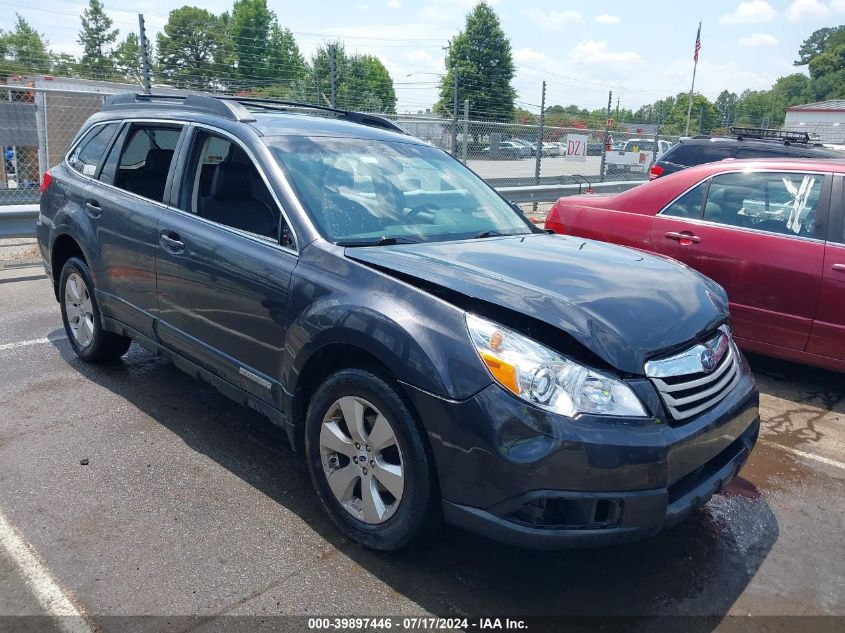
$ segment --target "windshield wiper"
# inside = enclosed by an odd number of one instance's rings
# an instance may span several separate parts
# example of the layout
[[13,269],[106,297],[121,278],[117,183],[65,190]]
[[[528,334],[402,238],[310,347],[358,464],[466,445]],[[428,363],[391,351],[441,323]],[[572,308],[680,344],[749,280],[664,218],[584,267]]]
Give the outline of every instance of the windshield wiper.
[[499,236],[502,236],[503,234],[495,230],[487,230],[474,235],[472,239],[480,239]]
[[402,236],[384,236],[376,239],[364,240],[347,240],[335,242],[337,245],[347,247],[381,246],[388,245],[418,243],[418,240]]

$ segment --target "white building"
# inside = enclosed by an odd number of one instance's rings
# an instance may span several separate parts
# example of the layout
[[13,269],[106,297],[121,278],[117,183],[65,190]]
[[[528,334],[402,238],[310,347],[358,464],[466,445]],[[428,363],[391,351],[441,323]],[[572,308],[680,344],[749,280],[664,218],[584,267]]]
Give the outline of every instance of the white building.
[[809,133],[811,137],[823,143],[845,145],[845,100],[838,99],[794,106],[786,108],[784,129],[789,130]]

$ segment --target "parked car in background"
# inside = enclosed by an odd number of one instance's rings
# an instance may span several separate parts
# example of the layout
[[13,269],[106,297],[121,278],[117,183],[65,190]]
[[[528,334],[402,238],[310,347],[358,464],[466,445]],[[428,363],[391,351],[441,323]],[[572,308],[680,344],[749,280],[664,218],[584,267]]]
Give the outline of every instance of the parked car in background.
[[[529,157],[532,155],[529,147],[513,141],[500,141],[498,148],[498,153],[497,157],[503,159],[517,159]],[[482,157],[491,157],[491,148],[488,146],[481,150]]]
[[[558,199],[548,215],[545,226],[554,232],[605,241],[666,255],[682,262],[722,284],[731,302],[732,326],[739,345],[746,350],[845,372],[845,163],[826,160],[794,160],[724,161],[693,167],[614,196],[585,195]],[[664,284],[665,293],[672,294],[671,284]]]
[[[343,535],[373,549],[396,550],[433,530],[442,519],[486,536],[532,548],[592,546],[645,538],[676,524],[731,481],[748,458],[759,433],[758,393],[750,369],[732,340],[726,294],[712,281],[668,259],[578,238],[550,235],[533,224],[454,157],[408,135],[391,121],[373,115],[263,99],[121,94],[107,98],[102,110],[87,121],[61,162],[44,175],[36,234],[71,349],[84,363],[115,361],[135,342],[282,426],[292,448],[302,452],[318,499]],[[552,274],[540,279],[538,262]]]
[[670,142],[662,139],[658,140],[656,155],[654,151],[654,138],[633,138],[625,141],[618,150],[609,151],[606,156],[605,163],[607,173],[647,173],[655,156],[658,158],[668,151],[671,146]]
[[694,166],[706,163],[728,159],[790,158],[845,159],[845,153],[812,142],[808,133],[757,128],[730,127],[731,136],[720,137],[700,136],[682,139],[658,159],[651,168],[649,178],[654,179]]
[[[592,156],[600,156],[603,152],[604,144],[602,140],[596,140],[594,141],[588,141],[587,146],[587,155]],[[610,147],[613,147],[612,143]],[[620,146],[623,144],[619,144]]]
[[559,142],[543,142],[542,146],[543,148],[543,156],[558,156],[565,155],[566,152],[564,144]]

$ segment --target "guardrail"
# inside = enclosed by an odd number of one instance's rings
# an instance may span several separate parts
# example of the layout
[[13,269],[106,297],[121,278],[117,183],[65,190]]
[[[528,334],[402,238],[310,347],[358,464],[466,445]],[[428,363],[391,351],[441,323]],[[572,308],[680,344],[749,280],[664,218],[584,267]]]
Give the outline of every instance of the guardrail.
[[[619,193],[644,183],[640,181],[624,181],[591,183],[585,182],[564,184],[523,186],[517,187],[502,187],[496,188],[503,196],[514,203],[553,202],[561,197],[591,192],[600,193]],[[0,206],[0,238],[35,237],[35,222],[38,215],[39,208],[37,204],[25,205]]]
[[0,208],[0,238],[35,237],[35,223],[40,208],[36,203],[31,205],[11,205]]

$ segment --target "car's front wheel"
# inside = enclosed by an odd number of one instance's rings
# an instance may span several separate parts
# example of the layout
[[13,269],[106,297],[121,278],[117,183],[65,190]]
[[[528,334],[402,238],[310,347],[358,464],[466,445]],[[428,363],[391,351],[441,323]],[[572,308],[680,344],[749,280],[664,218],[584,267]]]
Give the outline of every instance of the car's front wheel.
[[104,330],[101,325],[100,314],[89,269],[84,261],[73,256],[63,265],[59,285],[59,295],[61,311],[64,327],[70,343],[77,356],[87,362],[104,362],[114,360],[125,354],[131,343],[131,339]]
[[424,439],[408,407],[391,384],[376,374],[360,369],[346,369],[331,375],[318,389],[311,400],[306,419],[306,455],[311,478],[321,501],[333,520],[346,535],[368,547],[381,550],[398,550],[418,538],[431,526],[436,517],[434,471]]

